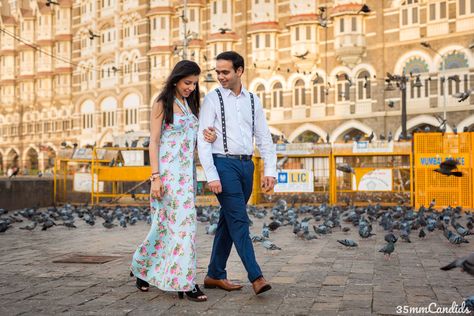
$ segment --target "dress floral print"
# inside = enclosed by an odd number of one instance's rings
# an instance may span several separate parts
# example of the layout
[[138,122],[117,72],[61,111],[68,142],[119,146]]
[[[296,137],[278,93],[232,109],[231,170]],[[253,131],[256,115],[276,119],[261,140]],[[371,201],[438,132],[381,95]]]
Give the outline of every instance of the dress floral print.
[[152,226],[145,240],[136,250],[132,262],[131,269],[135,276],[165,291],[189,291],[193,289],[195,284],[196,262],[195,242],[196,226],[196,213],[194,201],[193,168],[194,151],[198,129],[198,120],[188,108],[176,101],[185,115],[175,113],[173,125],[164,123],[161,136],[159,159],[159,170],[165,193],[160,201],[151,197]]

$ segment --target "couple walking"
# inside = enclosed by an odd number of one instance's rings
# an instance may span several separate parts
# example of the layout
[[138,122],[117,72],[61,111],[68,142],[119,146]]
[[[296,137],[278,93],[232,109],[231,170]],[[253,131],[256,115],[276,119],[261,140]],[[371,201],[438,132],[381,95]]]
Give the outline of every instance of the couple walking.
[[148,291],[150,284],[166,291],[177,291],[180,298],[186,297],[194,301],[206,301],[207,297],[200,289],[196,281],[196,249],[195,245],[196,223],[195,197],[193,184],[194,152],[197,143],[199,157],[206,176],[209,188],[217,197],[221,207],[218,225],[214,240],[208,271],[204,281],[204,288],[219,288],[229,291],[240,290],[242,285],[233,284],[227,278],[226,265],[233,243],[238,252],[256,295],[270,290],[271,286],[266,281],[256,260],[252,243],[249,234],[249,220],[246,210],[246,205],[252,192],[254,165],[252,160],[254,139],[264,161],[264,176],[261,183],[263,190],[268,191],[274,188],[276,171],[276,154],[261,103],[258,97],[244,88],[241,79],[244,69],[244,59],[237,52],[229,51],[216,56],[216,73],[221,86],[206,95],[202,108],[200,108],[199,82],[200,68],[195,62],[185,60],[178,62],[169,76],[163,90],[154,104],[151,112],[150,163],[152,168],[151,183],[151,209],[153,217],[151,228],[146,238],[134,253],[131,266],[131,275],[136,277],[136,285],[142,291]]

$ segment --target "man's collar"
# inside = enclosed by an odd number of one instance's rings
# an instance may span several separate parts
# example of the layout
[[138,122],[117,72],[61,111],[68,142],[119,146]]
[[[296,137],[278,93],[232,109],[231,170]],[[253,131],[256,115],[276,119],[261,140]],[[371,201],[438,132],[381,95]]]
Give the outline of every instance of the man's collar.
[[[223,88],[221,85],[220,89],[222,89],[223,93],[224,94],[228,97],[229,96],[232,94],[234,94],[232,90],[230,89]],[[247,96],[248,94],[248,92],[242,84],[242,86],[240,94],[244,96]]]

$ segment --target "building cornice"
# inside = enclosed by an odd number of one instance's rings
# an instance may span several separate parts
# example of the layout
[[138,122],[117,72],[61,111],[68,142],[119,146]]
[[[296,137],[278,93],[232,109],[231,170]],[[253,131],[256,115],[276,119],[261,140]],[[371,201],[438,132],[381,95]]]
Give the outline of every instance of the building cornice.
[[173,51],[173,47],[171,46],[153,46],[155,47],[151,47],[147,54],[149,55],[166,52],[167,53],[171,53]]
[[53,38],[57,41],[72,41],[72,34],[59,34],[61,35],[57,35]]
[[217,33],[209,34],[207,40],[209,42],[229,41],[236,41],[240,39],[240,37],[234,32],[227,32],[223,34],[221,33]]
[[147,13],[146,16],[159,15],[171,15],[175,13],[175,11],[173,7],[153,7],[155,8],[151,8]]
[[72,67],[57,67],[56,69],[55,67],[54,73],[57,74],[67,74],[72,73],[73,69]]
[[291,16],[286,24],[288,26],[292,26],[297,24],[310,23],[316,23],[318,16],[317,14],[312,13],[310,14],[303,14]]
[[270,21],[268,22],[263,22],[251,24],[249,25],[247,33],[252,34],[252,33],[265,32],[277,32],[279,31],[279,27],[278,22],[274,21]]

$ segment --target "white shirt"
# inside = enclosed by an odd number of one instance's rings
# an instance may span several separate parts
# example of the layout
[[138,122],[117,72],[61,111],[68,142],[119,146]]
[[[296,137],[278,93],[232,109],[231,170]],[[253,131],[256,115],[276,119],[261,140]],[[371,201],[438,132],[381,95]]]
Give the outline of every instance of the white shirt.
[[[227,141],[228,153],[232,155],[236,154],[252,155],[254,147],[252,132],[252,112],[250,96],[248,92],[243,86],[239,95],[235,95],[230,89],[226,89],[219,87],[224,102],[226,131]],[[198,146],[199,159],[203,168],[208,182],[220,180],[218,173],[215,166],[212,154],[225,154],[223,142],[221,113],[219,97],[216,91],[213,90],[206,95],[203,105],[200,110],[199,121]],[[255,116],[255,138],[256,144],[264,161],[264,176],[269,176],[276,177],[276,152],[261,103],[257,96],[254,94]],[[215,127],[217,138],[214,143],[209,143],[204,140],[203,130],[209,127]]]

